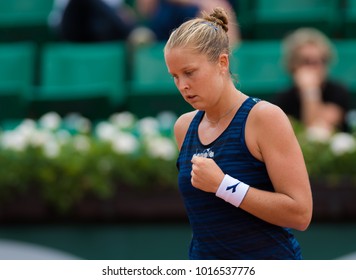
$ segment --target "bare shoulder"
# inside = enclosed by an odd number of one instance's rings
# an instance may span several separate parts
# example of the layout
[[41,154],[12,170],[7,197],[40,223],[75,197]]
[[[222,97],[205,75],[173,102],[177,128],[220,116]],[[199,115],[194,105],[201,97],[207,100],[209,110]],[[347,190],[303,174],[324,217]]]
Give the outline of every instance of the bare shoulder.
[[295,133],[291,123],[288,117],[281,108],[273,104],[266,101],[261,101],[253,108],[251,116],[251,121],[252,127],[255,132],[254,136],[256,140],[255,144],[259,147],[260,153],[263,149],[265,152],[269,150],[272,151],[271,147],[277,147],[281,150],[287,149],[291,149],[291,147],[297,145],[297,141]]
[[179,150],[184,140],[185,136],[190,124],[197,112],[198,111],[191,111],[180,116],[176,121],[174,127],[174,132],[177,143]]
[[276,130],[277,129],[282,127],[285,126],[289,127],[290,126],[290,122],[287,116],[281,108],[269,102],[265,101],[261,101],[255,105],[252,111],[251,117],[251,121],[254,123],[252,124],[263,127],[270,127],[268,128],[275,127]]

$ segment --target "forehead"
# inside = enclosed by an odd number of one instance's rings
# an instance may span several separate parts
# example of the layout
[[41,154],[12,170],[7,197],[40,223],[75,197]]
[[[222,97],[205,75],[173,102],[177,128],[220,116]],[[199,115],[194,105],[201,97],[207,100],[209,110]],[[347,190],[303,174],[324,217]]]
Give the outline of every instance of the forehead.
[[321,56],[325,55],[327,51],[325,46],[324,46],[320,44],[313,44],[309,43],[311,44],[307,44],[300,47],[298,52],[301,56],[305,55],[306,56],[310,55],[311,56]]
[[171,69],[179,70],[183,68],[191,67],[202,64],[203,63],[208,61],[206,55],[199,53],[195,51],[191,48],[186,48],[177,47],[170,49],[166,49],[164,54],[166,62],[167,65],[169,70],[171,71]]
[[175,48],[167,49],[165,51],[165,58],[171,59],[188,60],[193,60],[206,59],[206,55],[202,54],[198,52],[192,48],[186,47],[173,47]]

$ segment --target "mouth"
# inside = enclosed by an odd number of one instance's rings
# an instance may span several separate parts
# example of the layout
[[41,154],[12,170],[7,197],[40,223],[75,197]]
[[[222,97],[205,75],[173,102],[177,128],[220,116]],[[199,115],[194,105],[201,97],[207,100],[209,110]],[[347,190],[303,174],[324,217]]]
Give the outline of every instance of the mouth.
[[195,101],[198,97],[197,95],[186,95],[185,98],[187,101],[191,102]]

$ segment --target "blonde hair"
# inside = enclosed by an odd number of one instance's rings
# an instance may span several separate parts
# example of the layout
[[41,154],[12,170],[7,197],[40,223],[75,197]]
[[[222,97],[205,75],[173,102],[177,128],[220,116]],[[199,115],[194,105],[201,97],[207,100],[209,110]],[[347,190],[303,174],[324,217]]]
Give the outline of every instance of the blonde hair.
[[228,18],[227,14],[223,8],[218,7],[213,10],[211,14],[202,13],[202,17],[192,19],[184,23],[172,32],[165,46],[164,50],[171,49],[177,47],[189,47],[198,53],[207,55],[208,59],[211,61],[216,61],[222,53],[230,54],[229,38],[227,34],[228,28]]
[[318,30],[314,28],[300,28],[288,35],[283,41],[282,47],[283,61],[286,68],[289,72],[292,72],[295,66],[298,59],[298,52],[301,47],[308,44],[312,44],[320,47],[324,49],[327,62],[329,63],[336,59],[336,52],[331,42],[328,37]]

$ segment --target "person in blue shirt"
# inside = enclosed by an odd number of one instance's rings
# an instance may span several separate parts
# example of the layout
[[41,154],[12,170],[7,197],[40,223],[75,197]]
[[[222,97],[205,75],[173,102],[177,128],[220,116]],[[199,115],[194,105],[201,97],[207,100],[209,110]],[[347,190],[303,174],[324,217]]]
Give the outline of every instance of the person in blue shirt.
[[287,115],[277,106],[265,101],[251,97],[236,89],[229,67],[230,44],[228,34],[228,17],[224,8],[214,8],[212,12],[185,22],[172,32],[164,48],[164,54],[167,67],[184,100],[192,106],[194,110],[180,116],[175,123],[174,130],[177,144],[180,151],[177,161],[179,187],[193,232],[189,253],[189,259],[302,259],[301,248],[291,229],[302,231],[306,230],[311,222],[312,212],[312,197],[309,179],[302,152]]
[[230,35],[230,43],[235,44],[240,37],[240,31],[236,19],[236,13],[228,0],[150,0],[136,0],[136,9],[141,18],[143,19],[144,25],[151,29],[154,34],[157,41],[166,41],[168,38],[172,30],[176,28],[187,20],[195,17],[205,10],[210,10],[214,7],[223,7],[225,11],[229,14],[230,20],[229,37]]

